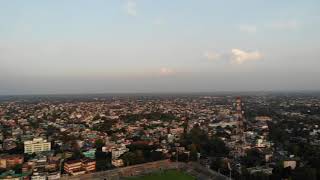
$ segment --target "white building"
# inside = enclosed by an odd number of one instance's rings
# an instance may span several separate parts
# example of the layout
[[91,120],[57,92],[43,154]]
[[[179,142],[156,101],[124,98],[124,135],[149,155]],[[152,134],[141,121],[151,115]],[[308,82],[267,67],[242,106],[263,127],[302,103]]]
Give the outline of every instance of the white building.
[[50,151],[51,149],[51,144],[52,143],[48,142],[42,138],[35,138],[31,141],[25,141],[24,144],[24,152],[29,154],[45,151]]
[[34,175],[31,176],[31,180],[46,180],[47,178],[45,174],[41,174],[41,173],[36,172],[32,174]]
[[111,154],[112,152],[112,158],[113,160],[117,159],[123,154],[126,152],[130,151],[128,150],[130,149],[126,148],[126,146],[122,145],[124,146],[121,146],[117,148],[112,149]]

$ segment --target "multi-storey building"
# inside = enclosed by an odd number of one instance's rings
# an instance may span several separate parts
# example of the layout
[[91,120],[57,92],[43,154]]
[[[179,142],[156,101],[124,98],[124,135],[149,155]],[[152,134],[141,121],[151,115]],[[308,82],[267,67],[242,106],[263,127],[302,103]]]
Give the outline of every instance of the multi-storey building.
[[46,140],[45,140],[42,138],[35,138],[31,141],[25,141],[24,144],[24,152],[30,154],[40,152],[46,151],[50,151],[51,149],[51,143]]
[[91,172],[96,170],[96,161],[89,159],[84,159],[86,160],[82,160],[82,165],[83,169],[87,172]]
[[81,171],[82,167],[82,163],[81,160],[75,160],[73,161],[69,161],[64,163],[64,171],[70,174],[74,173],[75,172]]
[[64,163],[64,171],[68,173],[68,174],[75,175],[83,174],[87,172],[91,172],[96,170],[96,161],[89,159],[84,159],[80,160],[75,160],[69,161]]
[[0,157],[0,168],[11,168],[19,164],[23,164],[24,160],[24,156],[22,155],[5,155]]

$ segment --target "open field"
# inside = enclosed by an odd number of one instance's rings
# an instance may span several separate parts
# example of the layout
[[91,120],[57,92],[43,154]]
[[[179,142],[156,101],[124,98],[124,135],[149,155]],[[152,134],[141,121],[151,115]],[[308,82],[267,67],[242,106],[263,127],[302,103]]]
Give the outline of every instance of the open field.
[[138,177],[133,177],[125,178],[125,180],[195,180],[196,178],[185,173],[180,171],[174,170],[168,170],[164,171],[161,171],[147,175]]

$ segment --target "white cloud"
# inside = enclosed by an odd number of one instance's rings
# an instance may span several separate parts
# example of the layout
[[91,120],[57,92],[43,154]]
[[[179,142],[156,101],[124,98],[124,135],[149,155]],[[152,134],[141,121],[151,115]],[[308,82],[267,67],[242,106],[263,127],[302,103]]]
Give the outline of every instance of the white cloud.
[[204,57],[208,59],[209,60],[216,60],[220,58],[220,54],[219,54],[215,52],[206,51],[205,53],[204,51]]
[[231,52],[231,57],[232,63],[237,64],[242,64],[246,62],[251,61],[258,60],[262,58],[262,54],[261,53],[257,51],[251,52],[246,52],[242,50],[238,49],[232,49]]
[[166,76],[174,74],[175,72],[173,69],[165,67],[162,67],[160,70],[160,75]]
[[275,22],[267,26],[273,29],[283,30],[287,30],[296,29],[299,27],[299,23],[297,21],[293,20],[288,20],[290,21],[281,21]]
[[127,14],[131,16],[135,16],[137,15],[136,2],[135,2],[132,0],[128,0],[126,4],[126,8],[125,6]]
[[239,28],[240,31],[248,33],[256,33],[257,31],[257,27],[253,25],[240,25]]

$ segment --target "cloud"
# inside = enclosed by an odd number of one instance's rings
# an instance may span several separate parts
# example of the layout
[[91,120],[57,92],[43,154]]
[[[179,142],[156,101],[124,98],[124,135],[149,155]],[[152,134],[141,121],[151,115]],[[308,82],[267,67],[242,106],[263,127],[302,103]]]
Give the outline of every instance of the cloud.
[[248,33],[256,33],[257,31],[257,27],[253,25],[240,25],[239,28],[240,31]]
[[125,6],[127,14],[131,16],[135,16],[137,15],[136,2],[135,2],[132,0],[128,0],[126,4],[126,8]]
[[209,60],[216,60],[220,58],[220,54],[219,54],[215,52],[205,51],[207,52],[203,52],[205,53],[203,54],[205,58],[207,58]]
[[162,67],[160,70],[160,75],[165,76],[171,75],[175,73],[175,71],[173,69],[165,67]]
[[235,64],[242,64],[249,61],[260,60],[262,58],[262,54],[261,53],[257,51],[251,52],[246,52],[242,50],[238,49],[232,49],[231,52],[231,62]]
[[271,24],[270,24],[267,26],[273,29],[282,30],[289,30],[296,29],[300,26],[298,22],[294,20],[291,20],[287,21],[281,21],[275,22]]
[[257,51],[247,52],[243,50],[238,49],[234,48],[236,49],[231,49],[231,51],[230,52],[222,53],[218,53],[210,51],[208,51],[204,52],[203,56],[207,59],[212,61],[221,60],[229,61],[232,64],[239,64],[239,65],[249,61],[259,60],[262,58],[262,54],[261,53]]

